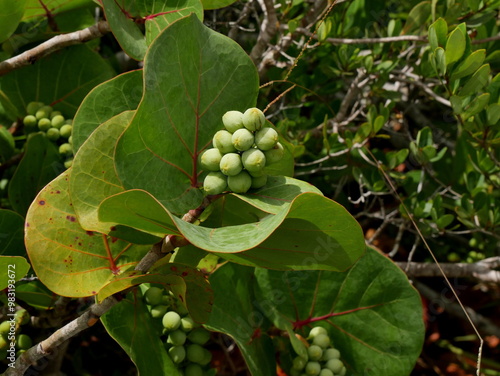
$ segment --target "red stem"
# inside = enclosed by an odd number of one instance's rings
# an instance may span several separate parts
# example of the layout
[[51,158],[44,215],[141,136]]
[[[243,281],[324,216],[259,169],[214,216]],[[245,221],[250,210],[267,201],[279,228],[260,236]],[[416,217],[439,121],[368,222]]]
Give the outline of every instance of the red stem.
[[107,235],[103,234],[103,238],[104,246],[105,246],[108,257],[108,260],[110,264],[110,269],[112,272],[112,273],[116,275],[119,274],[120,270],[116,265],[115,261],[113,258],[112,253],[109,246]]
[[354,309],[342,312],[334,313],[333,312],[326,315],[321,316],[317,317],[310,317],[304,320],[299,320],[292,323],[294,329],[299,329],[311,323],[320,321],[325,320],[332,317],[339,316],[346,314],[347,314],[361,310],[368,309],[372,308],[377,306],[378,305],[374,305],[370,306],[364,307],[359,307]]

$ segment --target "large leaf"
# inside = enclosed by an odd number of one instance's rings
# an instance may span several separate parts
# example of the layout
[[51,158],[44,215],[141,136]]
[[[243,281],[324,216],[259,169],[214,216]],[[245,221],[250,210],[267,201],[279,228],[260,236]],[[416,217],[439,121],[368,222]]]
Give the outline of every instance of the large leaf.
[[0,9],[2,10],[0,13],[0,42],[2,42],[10,36],[14,32],[16,28],[23,16],[24,12],[24,7],[27,0],[10,1],[12,0],[0,0]]
[[264,317],[254,306],[255,296],[251,287],[254,280],[253,268],[246,267],[229,263],[221,267],[210,276],[210,282],[214,292],[214,301],[212,313],[206,325],[209,329],[225,333],[233,338],[242,352],[251,373],[256,376],[276,376],[276,369],[275,352],[271,340],[267,334],[261,333]]
[[9,199],[13,209],[22,215],[25,215],[31,203],[39,191],[48,183],[66,169],[62,163],[62,158],[53,142],[47,139],[44,133],[35,133],[30,135],[25,146],[25,153],[9,185]]
[[27,0],[26,9],[24,15],[23,20],[25,20],[42,17],[43,18],[47,17],[48,13],[53,16],[59,13],[77,8],[92,3],[92,0]]
[[72,117],[86,94],[96,85],[112,77],[113,72],[109,65],[96,53],[92,51],[85,45],[77,45],[55,52],[39,61],[33,65],[16,70],[0,79],[0,100],[10,115],[21,118],[25,116],[27,104],[32,101],[39,101],[53,105],[55,109],[60,111],[67,117]]
[[425,331],[423,322],[422,305],[419,295],[409,283],[405,274],[387,258],[370,248],[367,253],[350,269],[341,273],[321,271],[297,272],[280,272],[261,269],[256,269],[257,296],[255,300],[267,317],[274,322],[289,321],[305,338],[310,328],[319,324],[326,327],[335,346],[339,350],[350,375],[367,375],[401,376],[409,375],[421,351]]
[[[118,223],[148,232],[158,231],[163,229],[172,231],[176,228],[192,245],[204,250],[217,253],[228,260],[253,266],[260,266],[278,269],[309,269],[344,270],[350,266],[363,254],[365,246],[361,228],[354,218],[340,205],[316,193],[308,192],[297,195],[297,191],[291,186],[296,197],[291,201],[277,199],[283,206],[277,213],[262,216],[255,212],[241,220],[234,214],[232,224],[222,227],[218,223],[216,227],[204,227],[185,222],[173,215],[145,191],[135,190],[123,192],[104,200],[99,209],[99,220]],[[258,203],[266,207],[272,207],[262,200]],[[246,216],[246,210],[241,210],[242,215]]]
[[[14,285],[18,281],[24,277],[30,269],[30,265],[24,257],[16,256],[0,256],[0,267],[3,272],[0,276],[0,291],[8,287],[8,285]],[[15,287],[13,289],[15,292]]]
[[142,95],[142,70],[138,70],[125,73],[118,76],[97,86],[89,92],[81,104],[74,118],[72,134],[73,140],[73,148],[75,153],[90,135],[98,126],[116,115],[128,110],[136,110]]
[[144,69],[145,91],[135,117],[118,142],[115,159],[118,175],[126,189],[140,188],[148,191],[173,213],[182,214],[198,206],[204,197],[198,188],[198,157],[201,151],[209,145],[215,132],[221,127],[221,117],[228,110],[244,110],[255,104],[258,87],[258,76],[254,65],[245,52],[234,41],[205,27],[194,14],[175,22],[163,31],[152,44],[146,57]]
[[113,156],[117,139],[129,123],[135,112],[127,111],[112,118],[100,126],[91,134],[75,156],[72,166],[72,171],[69,182],[72,203],[80,224],[84,229],[106,233],[110,231],[110,224],[99,222],[97,214],[97,209],[100,203],[106,198],[124,190],[115,172]]
[[24,244],[24,218],[15,212],[8,210],[0,209],[0,255],[21,256],[25,256],[26,254]]
[[[147,47],[161,31],[174,21],[193,12],[198,16],[200,20],[203,20],[203,7],[200,0],[147,0],[139,2],[132,0],[127,0],[118,2],[114,0],[103,0],[103,4],[106,17],[115,36],[123,49],[128,55],[137,60],[142,60],[147,51]],[[144,35],[141,30],[139,24],[145,24],[146,35]]]
[[155,375],[159,372],[162,374],[176,376],[180,375],[176,366],[168,355],[164,345],[160,338],[161,332],[160,333],[145,305],[137,294],[133,292],[128,294],[127,298],[122,301],[101,317],[101,321],[108,332],[120,345],[130,357],[136,366],[138,371],[138,375],[144,376]]
[[138,246],[95,232],[85,231],[78,222],[68,194],[69,170],[58,177],[41,190],[30,207],[27,214],[25,232],[25,242],[32,266],[40,280],[51,290],[60,295],[74,297],[81,297],[95,295],[104,286],[116,276],[134,267],[150,247]]

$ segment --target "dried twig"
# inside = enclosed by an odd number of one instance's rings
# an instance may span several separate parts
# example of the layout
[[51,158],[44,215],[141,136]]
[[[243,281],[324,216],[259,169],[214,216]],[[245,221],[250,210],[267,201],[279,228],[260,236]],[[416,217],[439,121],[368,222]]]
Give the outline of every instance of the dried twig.
[[70,33],[58,35],[35,47],[0,63],[0,76],[4,75],[19,68],[33,64],[40,59],[58,50],[72,45],[81,44],[93,39],[101,37],[110,31],[110,27],[106,21],[101,21],[96,24],[88,28]]

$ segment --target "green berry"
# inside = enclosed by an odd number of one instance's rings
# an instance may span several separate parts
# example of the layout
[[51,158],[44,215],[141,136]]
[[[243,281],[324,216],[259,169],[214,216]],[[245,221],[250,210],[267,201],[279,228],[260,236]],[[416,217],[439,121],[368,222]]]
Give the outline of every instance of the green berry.
[[227,180],[228,182],[228,186],[230,191],[237,193],[246,193],[250,188],[252,183],[252,179],[250,175],[245,171],[241,171],[238,175],[233,176],[229,176]]
[[309,333],[308,339],[311,339],[315,337],[320,334],[328,335],[326,334],[328,334],[327,330],[323,327],[319,326],[316,326],[311,329]]
[[7,335],[9,333],[10,329],[10,322],[8,321],[3,321],[0,325],[0,335]]
[[169,355],[174,363],[178,364],[182,362],[186,357],[186,351],[184,347],[185,346],[172,346],[168,351]]
[[55,117],[58,116],[62,116],[62,113],[59,111],[53,111],[50,116],[51,120]]
[[341,371],[339,372],[338,376],[345,376],[347,372],[347,370],[345,366],[343,366]]
[[45,105],[41,102],[29,102],[26,109],[28,114],[31,115],[35,115],[38,110]]
[[328,349],[327,349],[323,352],[323,356],[322,360],[326,361],[332,359],[340,359],[340,351],[336,349],[332,348]]
[[225,191],[227,187],[227,177],[223,173],[219,171],[220,172],[211,172],[204,178],[203,188],[208,195],[216,195],[221,193]]
[[242,159],[240,155],[236,153],[226,153],[221,159],[219,167],[222,173],[227,176],[234,176],[240,173],[243,168]]
[[71,136],[72,132],[72,125],[66,124],[61,126],[60,131],[61,136],[65,138],[69,138]]
[[72,150],[72,146],[68,143],[64,143],[59,146],[59,153],[62,155],[68,156],[72,155],[73,151]]
[[213,138],[213,146],[220,150],[220,152],[224,154],[229,153],[237,151],[232,143],[232,134],[229,132],[225,130],[221,130],[217,132],[216,132]]
[[315,345],[316,345],[324,349],[330,346],[330,339],[328,335],[324,334],[317,334],[313,339],[312,344]]
[[165,329],[172,331],[177,330],[180,326],[181,319],[180,315],[176,312],[172,311],[169,311],[163,316],[162,323]]
[[144,299],[147,305],[148,304],[154,306],[161,304],[163,294],[164,290],[161,288],[155,286],[149,287],[144,294]]
[[168,337],[167,342],[175,346],[179,346],[183,345],[186,341],[186,333],[181,330],[176,330],[172,332],[171,332]]
[[251,131],[255,131],[260,130],[264,126],[265,122],[265,117],[263,113],[260,109],[256,108],[249,108],[243,113],[242,120],[244,127]]
[[251,188],[256,189],[262,188],[262,187],[266,185],[268,177],[267,175],[263,175],[259,177],[253,177],[252,175],[252,179]]
[[235,148],[239,151],[245,151],[251,148],[254,143],[254,135],[248,129],[242,128],[244,129],[239,129],[234,132],[232,136],[232,142]]
[[199,364],[203,366],[205,366],[209,364],[211,362],[212,358],[212,353],[206,349],[203,349],[204,353],[204,356],[202,360]]
[[304,369],[307,363],[307,359],[306,359],[302,357],[298,356],[293,359],[292,367],[296,370],[300,370],[299,371]]
[[258,131],[255,135],[255,143],[258,148],[263,151],[269,150],[273,148],[277,144],[279,137],[277,132],[273,128],[269,127],[265,127]]
[[67,169],[71,167],[73,162],[73,159],[71,158],[67,160],[64,163],[65,168]]
[[186,354],[187,360],[194,363],[198,363],[202,362],[205,356],[203,347],[198,344],[190,344],[187,348]]
[[23,124],[27,127],[32,127],[30,128],[37,126],[38,122],[38,121],[35,116],[31,115],[26,115],[23,120]]
[[41,110],[45,111],[48,115],[49,119],[53,111],[53,108],[52,107],[48,105],[46,105],[42,106],[39,110]]
[[266,155],[266,163],[269,165],[278,162],[283,158],[284,152],[284,148],[280,142],[278,142],[272,149],[264,151],[265,157]]
[[252,149],[254,148],[244,151],[241,157],[242,163],[246,170],[257,173],[263,170],[266,164],[266,157],[264,153],[258,149]]
[[72,145],[73,144],[72,141],[72,137],[71,135],[68,139],[68,143]]
[[202,367],[199,365],[194,363],[190,363],[192,364],[187,365],[184,371],[184,376],[203,376],[204,372]]
[[60,129],[64,124],[65,119],[64,118],[62,115],[56,115],[51,118],[51,121],[52,127]]
[[305,371],[306,375],[314,376],[319,375],[321,370],[321,366],[320,363],[316,362],[309,362],[306,364]]
[[155,305],[155,306],[151,308],[151,316],[154,318],[162,318],[165,314],[167,312],[168,308],[166,305],[158,304],[160,305]]
[[195,326],[195,324],[191,317],[183,317],[181,320],[180,328],[185,332],[190,332]]
[[60,138],[60,134],[59,129],[55,128],[51,128],[47,130],[46,133],[47,138],[52,141],[56,141]]
[[16,315],[16,320],[20,325],[24,325],[29,323],[30,321],[30,314],[24,309],[20,309],[16,312],[15,317]]
[[319,376],[335,376],[333,372],[330,370],[326,368],[320,371]]
[[29,349],[32,345],[32,340],[28,335],[24,334],[20,334],[17,338],[16,341],[18,349],[19,348],[25,350]]
[[331,359],[326,362],[325,367],[329,369],[335,374],[339,374],[344,366],[341,360],[337,359]]
[[235,131],[244,127],[242,121],[243,113],[242,113],[238,111],[228,111],[223,115],[222,120],[223,123],[225,127],[229,132],[234,133]]
[[193,329],[188,335],[188,338],[191,342],[196,344],[203,345],[207,343],[210,338],[211,334],[211,333],[204,328],[202,327],[201,327]]
[[315,361],[320,360],[323,354],[323,349],[320,347],[316,345],[312,345],[310,346],[309,346],[307,350],[308,350],[309,359]]
[[221,167],[219,167],[221,159],[223,155],[218,148],[211,148],[206,150],[201,154],[200,161],[201,165],[204,170],[211,171],[219,171]]
[[46,131],[52,127],[51,122],[49,119],[44,117],[38,120],[38,126],[39,130],[46,132]]

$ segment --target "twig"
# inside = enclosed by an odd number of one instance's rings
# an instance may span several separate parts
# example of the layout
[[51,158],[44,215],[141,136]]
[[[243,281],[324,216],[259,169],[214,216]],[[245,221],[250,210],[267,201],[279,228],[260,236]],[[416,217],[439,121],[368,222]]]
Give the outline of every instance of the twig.
[[40,59],[58,50],[72,45],[81,44],[93,39],[101,37],[110,31],[110,27],[106,21],[101,21],[98,23],[88,28],[73,32],[56,36],[33,48],[0,63],[0,76],[4,75],[19,68],[33,64]]
[[[449,278],[474,278],[479,281],[486,282],[500,283],[500,271],[494,270],[496,268],[500,267],[500,256],[488,258],[474,263],[440,263],[441,267]],[[417,277],[442,277],[442,274],[436,264],[412,262],[395,262],[399,267],[404,270],[408,276]]]
[[420,293],[428,299],[442,306],[449,314],[462,319],[464,318],[464,308],[469,318],[473,322],[478,331],[486,335],[494,335],[500,338],[500,328],[487,318],[478,313],[469,307],[462,307],[457,303],[450,301],[449,297],[435,291],[419,281],[414,281],[414,285]]
[[275,9],[273,0],[257,0],[263,11],[264,15],[264,19],[261,25],[260,33],[259,34],[256,43],[252,49],[250,57],[254,62],[257,66],[262,57],[264,52],[272,39],[278,30],[277,23],[278,22]]
[[246,3],[238,18],[235,22],[230,24],[231,28],[228,34],[228,37],[234,40],[235,40],[238,32],[240,28],[240,23],[245,20],[249,16],[250,10],[253,5],[253,0],[251,0]]

